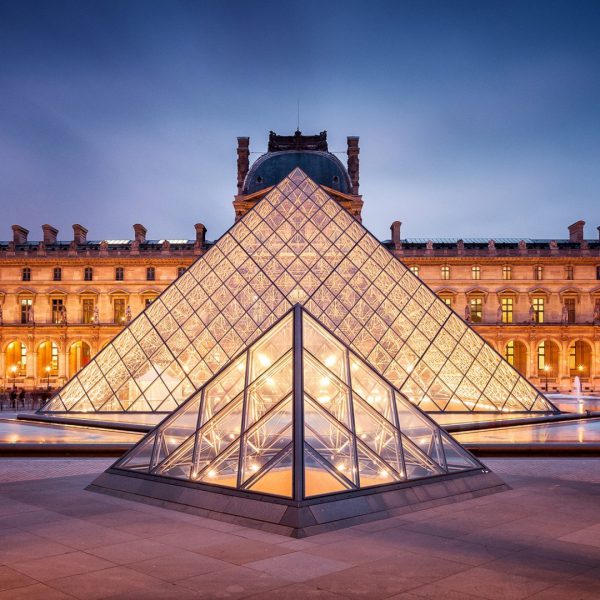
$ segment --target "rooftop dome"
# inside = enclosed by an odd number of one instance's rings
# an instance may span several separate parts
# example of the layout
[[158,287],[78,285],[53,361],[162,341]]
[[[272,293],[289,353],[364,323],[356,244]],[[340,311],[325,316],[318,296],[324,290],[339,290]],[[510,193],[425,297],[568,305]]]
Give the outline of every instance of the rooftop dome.
[[327,151],[303,150],[289,150],[283,151],[268,152],[257,159],[251,167],[244,182],[243,194],[251,194],[279,183],[292,171],[298,167],[315,182],[346,194],[352,194],[352,187],[348,173],[339,159]]

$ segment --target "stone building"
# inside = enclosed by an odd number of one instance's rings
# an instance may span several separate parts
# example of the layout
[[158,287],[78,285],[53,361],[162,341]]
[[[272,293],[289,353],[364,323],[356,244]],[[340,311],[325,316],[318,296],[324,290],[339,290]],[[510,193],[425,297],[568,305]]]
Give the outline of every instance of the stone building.
[[[460,316],[468,320],[491,345],[542,390],[571,390],[575,375],[580,378],[584,390],[599,390],[600,378],[600,240],[585,239],[583,220],[570,226],[568,239],[402,239],[400,222],[394,222],[386,246],[446,301]],[[49,224],[43,225],[41,239],[29,241],[29,231],[14,224],[12,240],[0,243],[0,387],[59,387],[119,332],[138,313],[210,246],[204,225],[196,224],[194,240],[149,240],[145,227],[136,223],[132,240],[89,240],[84,226],[75,224],[71,241],[58,241],[58,231]],[[249,138],[238,138],[237,159],[237,194],[234,200],[235,219],[239,219],[295,167],[300,167],[360,221],[363,202],[359,192],[359,138],[348,136],[347,167],[328,149],[326,132],[306,137],[298,131],[292,137],[270,133],[268,151],[250,165]]]

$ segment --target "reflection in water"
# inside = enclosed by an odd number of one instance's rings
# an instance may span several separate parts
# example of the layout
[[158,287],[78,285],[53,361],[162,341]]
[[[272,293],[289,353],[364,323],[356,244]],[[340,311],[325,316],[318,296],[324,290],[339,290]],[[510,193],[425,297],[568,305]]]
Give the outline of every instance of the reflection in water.
[[13,444],[20,443],[61,444],[95,444],[128,443],[135,444],[144,434],[77,427],[54,425],[41,425],[27,423],[20,421],[0,420],[0,443],[9,443]]
[[600,418],[587,420],[541,424],[535,424],[478,431],[452,433],[453,437],[458,441],[465,444],[476,443],[501,443],[505,444],[520,443],[600,443]]

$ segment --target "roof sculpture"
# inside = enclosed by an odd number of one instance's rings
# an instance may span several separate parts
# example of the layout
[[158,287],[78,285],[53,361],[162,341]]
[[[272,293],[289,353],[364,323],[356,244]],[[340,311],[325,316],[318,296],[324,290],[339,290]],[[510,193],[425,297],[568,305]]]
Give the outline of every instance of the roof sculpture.
[[47,403],[42,413],[126,412],[172,412],[244,348],[272,326],[292,306],[299,303],[412,402],[427,411],[556,411],[552,404],[530,384],[330,196],[301,170],[296,168],[247,213]]

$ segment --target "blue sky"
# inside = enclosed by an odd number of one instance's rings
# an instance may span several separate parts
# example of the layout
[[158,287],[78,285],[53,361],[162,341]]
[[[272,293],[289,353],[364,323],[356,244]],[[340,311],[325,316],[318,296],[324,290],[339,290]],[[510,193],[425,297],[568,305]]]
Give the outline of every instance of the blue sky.
[[178,1],[0,0],[0,239],[10,238],[10,225],[17,222],[31,230],[30,239],[39,239],[43,222],[58,226],[61,239],[71,239],[73,222],[88,226],[90,239],[130,238],[134,222],[146,224],[151,238],[193,238],[193,223],[204,222],[210,239],[218,237],[234,221],[231,202],[236,191],[236,136],[249,135],[253,152],[265,151],[269,129],[290,134],[296,127],[296,101],[301,103],[301,128],[306,134],[328,129],[331,151],[344,150],[346,135],[361,136],[361,191],[365,202],[363,223],[381,238],[388,238],[391,220],[403,221],[402,237],[566,237],[566,226],[579,219],[587,220],[586,237],[596,238],[600,217],[600,2],[473,2],[338,2]]

